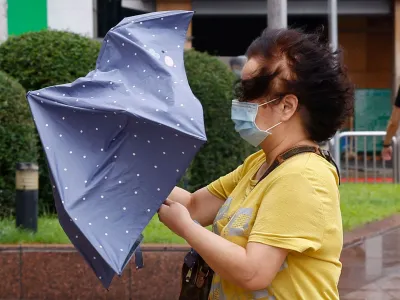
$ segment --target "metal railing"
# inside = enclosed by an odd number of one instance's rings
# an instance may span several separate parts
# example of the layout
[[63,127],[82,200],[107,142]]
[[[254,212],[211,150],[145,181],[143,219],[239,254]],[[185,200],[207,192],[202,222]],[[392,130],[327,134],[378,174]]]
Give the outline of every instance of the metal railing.
[[[381,143],[382,139],[377,140],[378,136],[382,138],[386,135],[386,131],[347,131],[338,133],[330,142],[330,146],[333,150],[334,158],[340,172],[342,182],[346,182],[357,183],[361,182],[368,183],[399,183],[400,179],[399,170],[399,147],[397,138],[393,137],[392,143],[393,149],[393,155],[390,161],[383,160],[377,150],[377,144]],[[342,142],[344,138],[344,145]]]

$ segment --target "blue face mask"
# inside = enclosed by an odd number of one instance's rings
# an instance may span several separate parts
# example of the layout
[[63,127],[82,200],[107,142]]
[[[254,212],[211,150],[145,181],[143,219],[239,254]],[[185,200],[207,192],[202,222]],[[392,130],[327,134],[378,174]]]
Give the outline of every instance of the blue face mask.
[[255,121],[259,107],[280,99],[277,98],[260,105],[255,103],[245,102],[240,102],[236,100],[233,100],[232,103],[231,118],[235,125],[235,129],[240,135],[243,139],[255,147],[259,146],[268,136],[273,134],[269,131],[283,122],[280,122],[266,130],[260,130],[256,124]]

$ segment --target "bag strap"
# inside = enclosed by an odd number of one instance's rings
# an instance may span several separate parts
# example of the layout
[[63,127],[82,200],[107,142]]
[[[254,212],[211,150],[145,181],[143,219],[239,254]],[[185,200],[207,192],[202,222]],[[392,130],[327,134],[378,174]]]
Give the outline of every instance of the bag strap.
[[322,149],[318,147],[308,146],[301,146],[293,148],[292,148],[277,156],[277,157],[271,165],[266,171],[257,183],[258,184],[259,183],[264,179],[277,167],[286,160],[296,155],[309,152],[319,155],[324,158],[330,163],[335,166],[336,169],[338,174],[339,180],[339,186],[340,184],[340,173],[338,168],[329,151],[325,150]]

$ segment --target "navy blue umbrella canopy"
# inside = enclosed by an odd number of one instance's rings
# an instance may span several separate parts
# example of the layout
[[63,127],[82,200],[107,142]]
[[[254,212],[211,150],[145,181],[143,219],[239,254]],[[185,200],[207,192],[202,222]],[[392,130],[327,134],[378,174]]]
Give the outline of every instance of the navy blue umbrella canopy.
[[71,83],[49,87],[28,93],[27,98],[45,151],[53,185],[54,197],[60,223],[68,236],[107,289],[116,273],[120,275],[141,242],[142,232],[181,177],[198,151],[206,141],[202,106],[190,89],[184,68],[183,51],[187,28],[193,15],[191,11],[165,11],[126,18],[108,32],[103,42],[95,69],[86,76]]

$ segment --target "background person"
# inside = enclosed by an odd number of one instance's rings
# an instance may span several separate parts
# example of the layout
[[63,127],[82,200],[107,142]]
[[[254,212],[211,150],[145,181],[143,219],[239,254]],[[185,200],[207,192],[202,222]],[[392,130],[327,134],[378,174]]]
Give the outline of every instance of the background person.
[[391,160],[392,158],[392,151],[393,153],[392,144],[392,139],[396,134],[400,120],[400,85],[399,87],[395,101],[392,111],[391,116],[388,122],[387,128],[386,135],[384,139],[382,153],[382,158],[385,160]]

